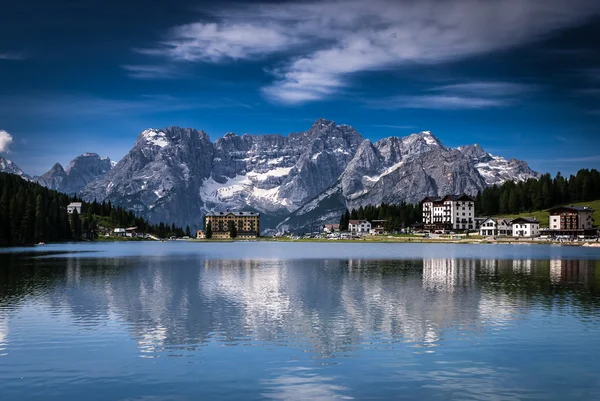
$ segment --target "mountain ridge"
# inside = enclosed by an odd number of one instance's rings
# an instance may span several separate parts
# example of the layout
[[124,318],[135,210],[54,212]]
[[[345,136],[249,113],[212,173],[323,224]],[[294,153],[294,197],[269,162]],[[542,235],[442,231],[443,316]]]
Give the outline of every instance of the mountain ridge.
[[[70,184],[85,199],[110,200],[152,220],[173,221],[178,224],[202,227],[202,216],[207,212],[229,209],[253,210],[263,213],[266,223],[262,225],[270,230],[298,230],[315,222],[331,221],[336,213],[346,208],[383,203],[416,202],[426,196],[463,192],[474,194],[487,186],[510,180],[520,181],[541,176],[522,161],[495,156],[485,152],[478,144],[447,148],[430,130],[401,137],[387,137],[374,142],[364,138],[351,126],[319,118],[308,130],[287,135],[273,134],[260,135],[228,133],[212,142],[204,131],[181,127],[150,128],[142,131],[128,154],[113,166],[109,159],[105,170],[86,175],[75,184]],[[62,172],[55,164],[54,178],[68,181],[69,167]]]

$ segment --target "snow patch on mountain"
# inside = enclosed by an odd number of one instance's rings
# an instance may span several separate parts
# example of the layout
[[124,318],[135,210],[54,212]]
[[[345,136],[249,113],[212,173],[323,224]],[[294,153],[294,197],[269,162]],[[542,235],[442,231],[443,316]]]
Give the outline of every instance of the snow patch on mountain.
[[169,143],[167,139],[166,135],[163,131],[159,130],[151,129],[147,129],[140,134],[149,144],[163,148],[167,146]]

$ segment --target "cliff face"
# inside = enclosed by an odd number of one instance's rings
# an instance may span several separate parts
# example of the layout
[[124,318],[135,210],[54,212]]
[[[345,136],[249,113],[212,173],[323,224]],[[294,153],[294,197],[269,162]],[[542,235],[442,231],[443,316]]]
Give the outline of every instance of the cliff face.
[[202,227],[202,216],[208,212],[226,210],[253,210],[263,213],[262,227],[272,230],[298,230],[316,223],[336,221],[342,210],[371,204],[421,201],[423,197],[466,192],[474,195],[486,186],[509,180],[523,180],[540,177],[525,162],[493,156],[477,145],[454,148],[445,147],[431,132],[423,132],[405,137],[388,137],[374,143],[365,139],[352,127],[319,118],[307,131],[287,135],[240,135],[229,133],[212,143],[206,133],[187,128],[174,127],[144,130],[128,154],[113,167],[110,161],[91,153],[76,158],[64,171],[59,164],[37,180],[44,185],[67,192],[75,191],[88,200],[110,200],[136,212],[152,221],[166,221],[194,227]]

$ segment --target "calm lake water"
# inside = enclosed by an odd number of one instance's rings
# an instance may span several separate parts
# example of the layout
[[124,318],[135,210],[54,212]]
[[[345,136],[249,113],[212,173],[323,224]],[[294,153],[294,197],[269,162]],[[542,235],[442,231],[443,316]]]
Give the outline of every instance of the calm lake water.
[[124,400],[157,401],[176,400],[467,400],[600,400],[600,249],[533,245],[503,245],[247,243],[165,243],[122,243],[70,244],[0,250],[0,400]]

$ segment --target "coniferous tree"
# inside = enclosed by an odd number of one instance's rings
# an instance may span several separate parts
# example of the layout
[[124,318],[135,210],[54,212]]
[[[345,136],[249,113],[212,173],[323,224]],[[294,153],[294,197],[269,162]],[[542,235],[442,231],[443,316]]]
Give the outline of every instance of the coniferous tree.
[[237,236],[237,228],[235,222],[230,220],[229,223],[229,233],[231,238],[236,238]]
[[75,241],[80,241],[81,239],[81,229],[82,231],[81,222],[77,210],[74,210],[72,214],[71,215],[71,222],[72,236]]
[[212,238],[212,225],[209,221],[206,225],[205,233],[206,239],[208,239]]

